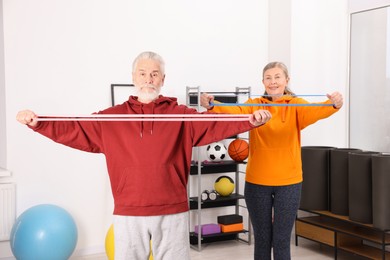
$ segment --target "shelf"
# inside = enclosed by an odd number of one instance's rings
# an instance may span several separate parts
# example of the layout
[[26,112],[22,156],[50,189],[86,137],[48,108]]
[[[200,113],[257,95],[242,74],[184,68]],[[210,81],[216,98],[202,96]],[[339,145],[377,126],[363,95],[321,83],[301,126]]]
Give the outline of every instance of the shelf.
[[[361,238],[365,240],[380,244],[382,243],[382,233],[375,230],[368,229],[353,225],[354,224],[347,224],[333,219],[325,218],[321,216],[316,216],[312,217],[308,217],[300,218],[297,220],[310,224],[326,228],[327,229],[347,234],[353,236]],[[390,244],[390,234],[386,234],[385,243],[386,245]]]
[[[203,209],[208,208],[212,208],[230,206],[236,206],[237,204],[237,200],[246,198],[244,196],[239,194],[234,193],[226,197],[218,196],[216,200],[206,200],[201,202],[201,208]],[[199,198],[197,197],[190,197],[189,201],[190,203],[190,209],[193,210],[198,209],[198,204]]]
[[355,225],[368,228],[371,229],[376,230],[380,232],[385,232],[390,231],[390,230],[383,230],[376,228],[371,224],[366,224],[350,220],[348,216],[341,215],[337,215],[332,213],[328,211],[313,210],[299,209],[310,213],[316,214],[322,216],[330,217],[336,219],[343,221],[347,223],[352,223]]
[[[349,220],[347,216],[337,215],[327,211],[322,211],[306,210],[300,209],[312,213],[317,216],[297,217],[295,224],[296,245],[298,245],[298,237],[300,237],[336,248],[336,252],[340,250],[371,259],[390,259],[390,253],[385,251],[385,247],[390,244],[390,235],[388,231],[375,228],[369,224],[365,224]],[[337,257],[337,252],[335,255],[335,260]]]
[[[226,94],[222,95],[217,95],[219,94],[214,95],[215,100],[218,100],[219,102],[226,103],[237,103],[238,101],[238,99],[237,92],[226,92]],[[194,106],[198,105],[198,92],[189,92],[188,95],[189,101],[189,105]],[[246,94],[242,92],[241,92],[238,94]]]
[[[213,162],[202,162],[200,168],[201,166],[201,174],[212,174],[219,173],[232,172],[236,172],[237,170],[237,166],[240,164],[244,164],[247,162],[238,162],[231,160],[225,160],[227,161]],[[197,175],[198,173],[198,163],[196,162],[192,162],[191,165],[190,171],[190,175]]]
[[312,225],[310,222],[308,223],[299,219],[297,219],[295,223],[295,231],[296,235],[314,241],[333,247],[335,244],[335,236],[333,231],[320,227],[317,225]]
[[[348,252],[362,256],[366,257],[370,259],[378,259],[378,260],[382,259],[382,251],[379,249],[370,246],[362,245],[363,244],[359,245],[341,246],[338,248],[341,249],[347,252]],[[389,259],[390,257],[390,253],[386,251],[385,255],[385,259]]]
[[[244,233],[248,233],[248,230],[244,230],[236,232],[221,233],[206,235],[202,235],[201,238],[201,243],[208,243],[222,241],[230,240],[234,240],[238,238],[238,234]],[[190,244],[195,245],[199,244],[198,243],[198,234],[194,233],[195,232],[190,232]]]

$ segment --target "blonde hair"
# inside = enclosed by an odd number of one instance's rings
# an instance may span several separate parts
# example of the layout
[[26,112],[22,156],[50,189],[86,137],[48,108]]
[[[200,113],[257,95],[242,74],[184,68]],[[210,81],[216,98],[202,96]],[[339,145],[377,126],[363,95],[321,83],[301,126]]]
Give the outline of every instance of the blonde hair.
[[[264,75],[267,70],[274,68],[280,68],[283,72],[285,75],[286,79],[289,79],[289,75],[287,66],[284,63],[275,61],[267,64],[263,69],[263,78],[264,80]],[[295,95],[287,85],[283,94],[288,95]],[[264,95],[267,95],[267,93],[265,90]],[[271,99],[270,97],[266,97],[264,98]]]

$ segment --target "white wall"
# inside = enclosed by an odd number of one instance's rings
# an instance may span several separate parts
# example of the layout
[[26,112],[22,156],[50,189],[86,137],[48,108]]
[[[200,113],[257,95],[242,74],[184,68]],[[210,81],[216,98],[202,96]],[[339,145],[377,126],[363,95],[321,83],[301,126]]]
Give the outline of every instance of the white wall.
[[6,145],[7,141],[6,136],[6,130],[5,121],[6,115],[5,111],[6,105],[5,93],[4,66],[4,44],[3,21],[3,4],[0,0],[0,168],[6,168]]
[[352,13],[361,11],[368,10],[385,6],[390,5],[390,0],[349,0],[349,12]]
[[[103,155],[83,153],[54,143],[15,122],[16,111],[29,107],[39,113],[58,114],[85,114],[110,106],[109,85],[113,83],[130,83],[131,61],[142,50],[155,50],[165,58],[167,76],[163,94],[177,96],[181,103],[185,103],[185,86],[200,86],[203,91],[231,91],[237,86],[251,86],[255,94],[262,93],[261,72],[264,65],[274,59],[285,61],[290,68],[291,86],[296,93],[325,93],[337,90],[347,96],[348,60],[348,9],[347,0],[244,1],[245,3],[231,0],[197,1],[168,0],[164,1],[87,0],[83,1],[71,0],[66,1],[38,0],[34,1],[4,0],[5,96],[6,100],[7,166],[13,173],[18,188],[17,197],[17,210],[19,214],[29,207],[42,203],[52,203],[62,206],[74,216],[80,231],[76,254],[104,251],[104,236],[111,222],[112,202]],[[302,133],[302,145],[332,145],[340,147],[347,145],[347,103],[342,111],[330,118],[311,126]],[[0,258],[12,255],[6,242],[0,245]]]
[[[317,94],[321,95],[338,91],[347,99],[348,81],[348,16],[347,1],[332,0],[324,1],[296,0],[292,1],[277,0],[270,1],[269,34],[269,59],[282,61],[289,67],[290,77],[289,87],[297,94]],[[341,147],[347,146],[348,135],[346,121],[348,109],[347,102],[342,110],[328,119],[322,120],[302,131],[302,145],[321,145]],[[325,99],[310,97],[308,101],[319,101]]]
[[[75,219],[79,229],[79,239],[76,254],[104,251],[104,237],[111,221],[112,204],[107,175],[103,156],[84,153],[56,144],[15,122],[15,115],[20,109],[30,108],[41,114],[86,114],[110,106],[109,87],[111,83],[130,83],[131,61],[140,51],[153,50],[158,52],[166,59],[166,82],[163,93],[167,95],[178,96],[181,103],[185,103],[185,86],[200,86],[205,90],[234,90],[235,86],[249,86],[259,84],[258,70],[267,60],[267,2],[250,1],[244,5],[232,0],[206,1],[184,1],[178,0],[156,1],[110,1],[98,0],[76,1],[60,1],[44,0],[32,1],[13,0],[4,2],[5,69],[7,111],[7,162],[17,184],[17,209],[18,215],[31,206],[42,203],[52,203],[63,207],[69,211]],[[0,257],[7,256],[6,250],[0,250]]]
[[268,57],[269,61],[282,61],[289,69],[291,62],[291,43],[292,17],[292,5],[291,0],[288,1],[284,0],[274,0],[269,2],[268,36]]
[[[291,40],[291,85],[295,93],[318,94],[325,94],[337,91],[342,92],[346,101],[348,91],[348,44],[348,11],[346,1],[333,0],[322,1],[298,0],[292,5]],[[344,147],[348,146],[347,139],[348,135],[346,121],[348,117],[348,103],[345,102],[343,109],[328,119],[322,120],[302,131],[302,145],[324,145],[329,146]]]

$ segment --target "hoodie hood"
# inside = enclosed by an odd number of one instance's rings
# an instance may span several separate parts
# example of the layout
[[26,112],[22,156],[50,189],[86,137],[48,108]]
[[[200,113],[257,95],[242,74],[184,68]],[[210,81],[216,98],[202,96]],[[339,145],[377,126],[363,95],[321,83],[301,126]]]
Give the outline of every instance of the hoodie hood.
[[[261,97],[262,101],[261,103],[272,104],[288,104],[293,100],[294,96],[284,96],[279,99],[275,101],[270,101],[270,100],[266,98],[262,98]],[[284,122],[286,121],[287,106],[283,106],[279,108],[282,110],[281,115],[281,121]]]
[[[170,104],[173,103],[177,103],[177,98],[173,97],[168,97],[160,95],[159,94],[158,98],[157,98],[151,102],[149,104],[153,103],[158,105],[159,104],[166,103]],[[144,103],[143,103],[139,101],[137,96],[130,96],[128,100],[128,102],[132,105],[136,106],[149,105]]]
[[[149,103],[143,103],[139,101],[137,96],[130,96],[128,100],[131,109],[137,114],[162,114],[162,111],[166,111],[166,108],[177,104],[177,98],[171,97],[165,97],[159,94],[159,97]],[[141,138],[145,135],[143,133],[152,135],[153,133],[154,121],[139,121],[140,136]]]

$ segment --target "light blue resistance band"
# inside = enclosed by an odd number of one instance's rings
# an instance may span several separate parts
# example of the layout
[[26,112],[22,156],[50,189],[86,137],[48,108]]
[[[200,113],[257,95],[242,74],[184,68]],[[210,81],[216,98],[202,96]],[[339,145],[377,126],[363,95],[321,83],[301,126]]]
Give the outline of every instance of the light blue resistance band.
[[203,93],[207,93],[211,95],[221,96],[242,95],[248,96],[248,93],[250,96],[251,97],[281,97],[285,96],[294,97],[327,97],[327,95],[325,94],[282,94],[284,95],[276,94],[269,94],[271,95],[263,94],[251,94],[246,92],[205,92]]
[[265,103],[258,103],[254,104],[248,103],[218,103],[210,102],[210,105],[213,106],[253,106],[274,107],[272,106],[279,107],[300,107],[305,106],[309,107],[328,106],[334,106],[334,104],[320,104],[316,103],[302,104],[284,104],[286,103],[281,104],[277,103],[273,104]]
[[327,95],[323,94],[292,94],[276,95],[278,94],[273,95],[269,95],[255,94],[256,95],[251,94],[250,96],[257,97],[282,97],[286,96],[293,97],[327,97]]

